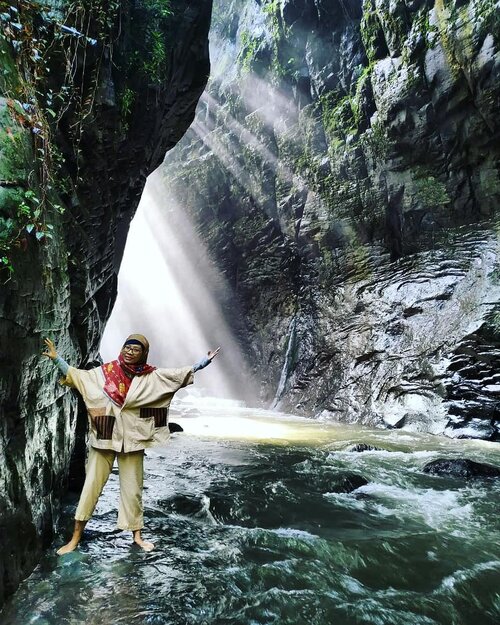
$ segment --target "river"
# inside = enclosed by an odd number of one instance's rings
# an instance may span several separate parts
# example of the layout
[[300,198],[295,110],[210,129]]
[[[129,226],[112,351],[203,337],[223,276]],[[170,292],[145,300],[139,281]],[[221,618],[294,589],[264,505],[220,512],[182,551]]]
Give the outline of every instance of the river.
[[[45,554],[37,568],[8,601],[0,615],[1,625],[359,625],[497,625],[500,621],[500,479],[465,480],[423,474],[422,467],[432,459],[464,457],[500,466],[499,444],[468,440],[453,440],[397,430],[373,430],[254,411],[230,404],[207,406],[175,419],[186,431],[173,436],[168,446],[147,451],[145,485],[146,538],[155,541],[156,549],[147,554],[131,544],[130,534],[115,530],[118,481],[114,470],[78,550],[61,558],[54,552],[70,534],[75,501],[69,496],[63,511],[60,536]],[[351,445],[363,442],[381,449],[359,453],[346,450]]]

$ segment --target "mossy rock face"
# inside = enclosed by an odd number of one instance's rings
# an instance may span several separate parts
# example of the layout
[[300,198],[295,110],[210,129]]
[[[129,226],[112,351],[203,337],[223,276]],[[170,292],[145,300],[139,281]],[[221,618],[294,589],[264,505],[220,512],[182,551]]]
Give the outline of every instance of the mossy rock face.
[[[206,103],[197,122],[209,131],[210,142],[187,136],[182,142],[181,156],[168,155],[164,172],[193,218],[234,293],[243,321],[234,324],[256,372],[265,371],[261,397],[270,404],[311,415],[324,411],[336,418],[394,425],[387,408],[403,427],[445,431],[447,411],[457,409],[451,370],[439,384],[435,370],[447,369],[445,355],[464,340],[469,323],[477,329],[491,311],[496,259],[495,207],[500,200],[498,171],[499,143],[498,23],[491,1],[441,2],[422,0],[366,0],[362,2],[244,1],[229,15],[216,3],[214,37],[221,43]],[[477,406],[467,402],[460,419],[471,419]],[[485,388],[487,378],[468,362],[462,374],[475,370]],[[495,339],[484,339],[486,353],[495,352]],[[407,378],[419,388],[412,395]],[[424,332],[424,317],[434,331]]]
[[16,65],[6,39],[2,36],[0,36],[0,93],[4,94],[8,91],[14,89],[19,83],[19,77]]
[[24,229],[32,212],[32,207],[26,202],[25,193],[30,190],[30,183],[36,185],[36,179],[32,171],[33,157],[33,147],[29,130],[22,126],[18,120],[22,118],[19,104],[10,99],[0,97],[0,259],[0,280],[5,281],[12,272],[13,247],[21,245],[26,246],[29,233]]
[[4,184],[1,186],[15,186],[15,183],[19,183],[19,186],[25,186],[26,182],[24,179],[29,165],[33,160],[32,147],[29,131],[22,127],[16,117],[20,112],[15,110],[20,106],[13,101],[0,96],[0,179]]
[[376,9],[376,4],[375,0],[365,0],[363,4],[363,17],[361,23],[361,35],[368,59],[373,62],[379,59],[387,57],[389,53],[386,37],[380,15]]

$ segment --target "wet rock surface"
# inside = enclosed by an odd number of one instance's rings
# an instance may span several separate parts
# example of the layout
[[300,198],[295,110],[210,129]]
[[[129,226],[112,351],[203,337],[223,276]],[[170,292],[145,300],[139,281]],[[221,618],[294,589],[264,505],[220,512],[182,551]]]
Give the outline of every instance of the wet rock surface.
[[173,422],[169,422],[168,425],[169,429],[171,433],[179,432],[183,432],[184,431],[182,427],[182,426],[177,423]]
[[344,450],[348,452],[361,453],[367,451],[380,451],[381,449],[377,447],[370,445],[362,443],[360,443],[348,447]]
[[261,380],[261,398],[267,405],[320,418],[499,440],[497,372],[500,341],[497,220],[495,210],[500,200],[498,123],[499,81],[498,24],[494,3],[480,0],[443,3],[370,0],[351,2],[256,2],[252,0],[231,3],[232,12],[215,5],[213,32],[213,78],[201,100],[194,125],[165,162],[169,198],[185,206],[234,295],[228,318]]
[[494,466],[465,459],[438,459],[428,463],[424,466],[423,471],[430,474],[463,478],[468,479],[488,477],[500,477],[500,468]]

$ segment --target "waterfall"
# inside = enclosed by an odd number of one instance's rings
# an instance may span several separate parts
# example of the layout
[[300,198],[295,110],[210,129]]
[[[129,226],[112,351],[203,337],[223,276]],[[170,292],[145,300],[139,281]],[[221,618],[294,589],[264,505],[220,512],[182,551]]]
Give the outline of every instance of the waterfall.
[[297,320],[295,316],[291,322],[289,328],[289,337],[283,366],[277,390],[271,407],[275,409],[284,392],[286,383],[288,379],[294,355],[296,336],[296,324]]

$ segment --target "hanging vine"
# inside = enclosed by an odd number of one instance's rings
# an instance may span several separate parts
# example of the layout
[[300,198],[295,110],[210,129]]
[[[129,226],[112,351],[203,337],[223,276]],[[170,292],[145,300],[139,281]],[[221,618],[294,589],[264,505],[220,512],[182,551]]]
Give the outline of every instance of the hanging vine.
[[[8,118],[2,120],[2,155],[4,160],[14,159],[19,169],[25,172],[23,180],[8,179],[0,180],[0,185],[12,189],[9,202],[4,202],[0,216],[0,265],[9,275],[13,273],[12,254],[16,248],[26,249],[30,238],[46,243],[52,238],[54,226],[51,222],[55,214],[63,212],[63,208],[58,202],[56,189],[70,188],[78,179],[80,145],[86,122],[91,117],[99,86],[100,71],[104,52],[112,54],[113,39],[118,28],[120,5],[119,0],[81,0],[68,3],[61,9],[33,0],[19,0],[8,5],[1,1],[0,23],[2,27],[2,52],[4,64],[7,56],[13,59],[14,65],[4,81],[3,88]],[[70,177],[65,171],[65,158],[53,138],[62,119],[67,123],[72,155],[76,165],[76,176]],[[92,62],[88,63],[88,55],[92,55]],[[28,135],[31,139],[27,144],[25,139]]]
[[[117,131],[122,137],[127,131],[140,92],[151,87],[157,96],[167,87],[168,60],[174,33],[172,0],[61,0],[57,3],[40,0],[0,0],[0,63],[5,71],[0,76],[0,95],[4,95],[7,106],[0,106],[0,189],[6,190],[0,201],[0,269],[9,276],[13,271],[12,261],[16,248],[27,249],[32,241],[49,242],[59,220],[55,217],[64,210],[58,194],[73,195],[83,181],[80,174],[83,163],[82,144],[87,131],[93,128],[99,112],[98,104],[103,84],[103,67],[113,72],[113,88],[116,93]],[[15,166],[1,169],[8,162]]]

